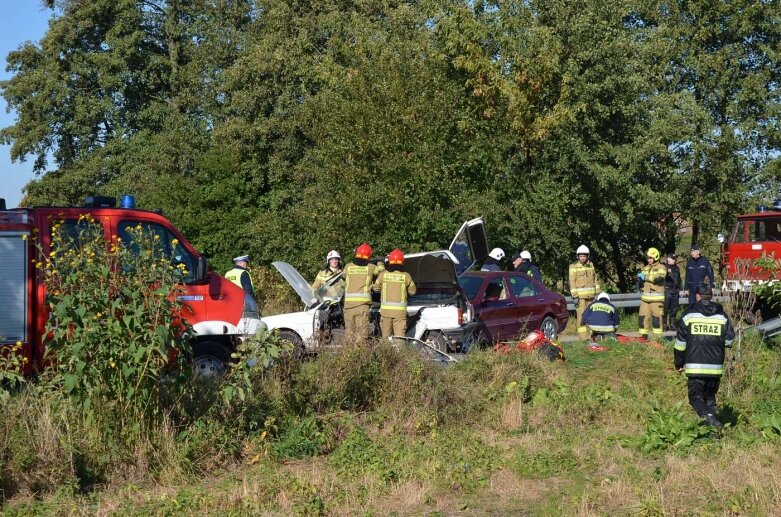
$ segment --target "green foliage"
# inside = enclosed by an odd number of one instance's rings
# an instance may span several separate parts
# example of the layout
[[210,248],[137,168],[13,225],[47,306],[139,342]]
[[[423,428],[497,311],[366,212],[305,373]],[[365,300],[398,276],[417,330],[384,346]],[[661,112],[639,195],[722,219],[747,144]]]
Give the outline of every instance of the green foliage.
[[[140,225],[128,231],[134,245],[116,241],[107,247],[101,225],[88,216],[82,216],[74,228],[59,222],[53,223],[50,249],[41,249],[37,265],[47,290],[49,311],[47,345],[53,365],[46,373],[46,384],[78,402],[89,419],[104,419],[107,438],[136,433],[151,419],[160,419],[164,412],[163,375],[177,377],[178,371],[169,364],[173,356],[183,357],[181,342],[188,326],[181,318],[183,307],[176,297],[180,290],[178,281],[188,274],[183,264],[175,265],[165,254],[157,235],[146,234]],[[174,390],[180,385],[180,381],[167,384]]]
[[684,413],[682,409],[683,403],[680,402],[668,409],[662,408],[653,408],[648,417],[645,434],[636,439],[633,444],[643,451],[648,452],[662,450],[669,448],[680,450],[686,450],[697,442],[709,437],[712,433],[710,429],[700,426],[697,420]]
[[299,459],[318,455],[326,444],[327,440],[327,433],[323,428],[321,423],[313,416],[302,418],[292,418],[283,425],[282,431],[272,446],[272,450],[275,455],[281,458]]
[[650,242],[674,250],[679,226],[686,220],[706,236],[725,229],[733,215],[760,197],[773,196],[779,168],[777,68],[781,22],[774,2],[710,4],[703,2],[669,5],[650,0],[629,3],[547,0],[536,2],[349,2],[320,5],[279,0],[212,2],[101,0],[89,2],[49,2],[53,14],[49,30],[40,42],[26,44],[7,56],[12,77],[0,86],[18,121],[0,132],[16,160],[32,156],[43,175],[28,185],[28,204],[75,204],[86,194],[117,195],[133,189],[141,206],[164,209],[197,247],[209,252],[217,269],[227,269],[233,255],[250,252],[261,265],[282,259],[313,275],[326,249],[350,250],[365,239],[381,254],[397,246],[410,251],[443,247],[464,218],[485,215],[492,243],[510,249],[530,248],[550,281],[562,279],[574,247],[586,241],[605,280],[627,291],[633,262]]
[[5,402],[7,401],[14,389],[22,385],[24,381],[23,366],[27,360],[22,354],[22,344],[19,340],[15,345],[0,348],[0,401]]

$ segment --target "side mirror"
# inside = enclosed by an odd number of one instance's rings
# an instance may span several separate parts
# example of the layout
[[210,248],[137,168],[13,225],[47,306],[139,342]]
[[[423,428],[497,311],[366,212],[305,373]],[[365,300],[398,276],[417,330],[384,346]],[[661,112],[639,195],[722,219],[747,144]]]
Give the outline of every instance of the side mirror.
[[204,255],[199,256],[196,269],[195,280],[196,283],[204,282],[206,280],[208,273],[208,264],[207,259]]

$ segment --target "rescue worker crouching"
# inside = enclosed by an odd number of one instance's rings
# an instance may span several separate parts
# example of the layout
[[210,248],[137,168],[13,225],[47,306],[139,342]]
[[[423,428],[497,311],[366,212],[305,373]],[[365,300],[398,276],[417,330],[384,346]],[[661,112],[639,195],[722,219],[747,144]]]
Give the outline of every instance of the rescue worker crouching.
[[665,299],[664,290],[665,280],[667,273],[667,268],[659,262],[660,256],[659,250],[655,248],[649,248],[646,253],[647,264],[637,275],[639,287],[641,288],[641,298],[638,323],[640,338],[647,338],[650,332],[658,340],[662,335],[663,307]]
[[344,312],[345,330],[348,334],[364,339],[369,336],[369,327],[371,303],[371,292],[373,284],[381,270],[377,265],[369,262],[372,252],[371,246],[365,242],[356,249],[354,260],[344,267],[345,279]]
[[582,324],[583,315],[587,306],[593,301],[597,293],[600,289],[599,281],[593,264],[590,260],[590,251],[587,246],[582,245],[577,248],[576,253],[578,260],[569,265],[569,282],[570,292],[576,312],[576,320],[578,324],[578,336],[580,340],[588,340],[588,327]]
[[225,278],[243,289],[245,294],[244,300],[243,317],[257,317],[259,314],[257,303],[254,293],[254,285],[248,270],[249,255],[243,255],[233,258],[234,268],[225,273]]
[[[312,290],[316,292],[320,288],[325,285],[334,277],[342,273],[341,262],[341,256],[336,250],[332,250],[327,254],[326,261],[326,267],[322,270],[320,270],[311,286]],[[326,288],[323,294],[327,297],[334,298],[340,297],[344,291],[344,280],[340,279]]]
[[394,249],[388,256],[386,269],[380,272],[372,287],[373,291],[381,293],[380,316],[380,325],[381,335],[383,339],[393,336],[405,336],[407,328],[407,303],[408,297],[416,294],[416,287],[409,273],[403,271],[404,255],[400,249]]
[[620,323],[620,317],[618,311],[615,306],[611,303],[609,295],[605,292],[601,292],[592,303],[588,305],[583,314],[581,325],[585,325],[591,332],[591,339],[595,341],[602,340],[606,338],[617,338],[616,332]]
[[688,379],[688,399],[698,416],[704,419],[705,424],[718,427],[722,425],[716,417],[717,408],[716,401],[716,394],[719,388],[725,357],[725,347],[731,347],[735,332],[721,305],[711,301],[712,291],[710,284],[705,283],[698,287],[695,303],[684,312],[678,324],[674,348],[674,366],[680,372],[684,372]]

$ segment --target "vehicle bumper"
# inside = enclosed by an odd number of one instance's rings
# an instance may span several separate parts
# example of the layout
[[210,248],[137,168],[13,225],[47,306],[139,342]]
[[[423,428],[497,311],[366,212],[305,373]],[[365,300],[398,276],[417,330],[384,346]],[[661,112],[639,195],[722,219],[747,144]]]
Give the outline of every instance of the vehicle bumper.
[[451,344],[459,344],[463,342],[473,335],[474,332],[477,327],[477,322],[473,321],[456,328],[448,329],[443,329],[440,331]]

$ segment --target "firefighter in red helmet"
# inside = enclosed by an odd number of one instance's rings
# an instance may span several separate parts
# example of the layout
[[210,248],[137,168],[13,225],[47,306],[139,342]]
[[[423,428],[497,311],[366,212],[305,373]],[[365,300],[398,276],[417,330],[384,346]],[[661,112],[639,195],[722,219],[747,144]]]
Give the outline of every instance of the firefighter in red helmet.
[[404,258],[403,252],[395,248],[388,256],[386,270],[380,273],[373,285],[373,291],[381,293],[380,320],[381,335],[384,339],[393,336],[405,336],[407,328],[407,303],[408,297],[416,293],[416,287],[409,273],[403,270]]
[[345,281],[344,310],[345,331],[349,334],[353,334],[362,340],[369,336],[369,326],[371,302],[371,294],[372,284],[382,269],[369,261],[373,251],[369,244],[363,242],[355,251],[355,259],[344,267]]

